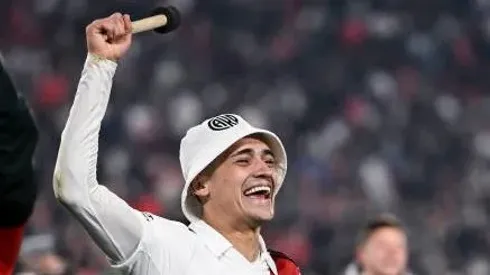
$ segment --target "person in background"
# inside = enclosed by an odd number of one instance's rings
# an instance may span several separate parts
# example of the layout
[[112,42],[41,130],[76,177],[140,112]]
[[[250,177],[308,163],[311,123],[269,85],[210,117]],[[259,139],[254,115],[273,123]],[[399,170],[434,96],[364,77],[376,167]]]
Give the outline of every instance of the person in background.
[[361,229],[356,249],[356,262],[349,265],[343,275],[413,275],[407,270],[408,254],[408,247],[407,234],[406,230],[402,224],[394,215],[388,214],[383,214],[371,220]]

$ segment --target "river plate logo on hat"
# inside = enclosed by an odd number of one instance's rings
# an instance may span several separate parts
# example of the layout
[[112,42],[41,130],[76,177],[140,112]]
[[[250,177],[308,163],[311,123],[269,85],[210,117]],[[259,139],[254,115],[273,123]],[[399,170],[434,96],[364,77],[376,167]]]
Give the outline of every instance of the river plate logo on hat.
[[239,123],[239,119],[234,115],[230,114],[224,114],[211,118],[208,122],[208,126],[211,130],[216,131],[220,131],[228,129],[238,124]]

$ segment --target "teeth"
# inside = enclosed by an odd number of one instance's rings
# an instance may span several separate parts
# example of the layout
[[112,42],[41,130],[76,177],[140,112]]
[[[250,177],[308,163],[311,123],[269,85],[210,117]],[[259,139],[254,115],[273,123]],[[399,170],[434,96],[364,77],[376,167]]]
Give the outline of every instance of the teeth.
[[267,186],[258,186],[247,190],[244,194],[247,196],[257,192],[260,192],[265,191],[267,195],[270,194],[271,191],[271,187]]

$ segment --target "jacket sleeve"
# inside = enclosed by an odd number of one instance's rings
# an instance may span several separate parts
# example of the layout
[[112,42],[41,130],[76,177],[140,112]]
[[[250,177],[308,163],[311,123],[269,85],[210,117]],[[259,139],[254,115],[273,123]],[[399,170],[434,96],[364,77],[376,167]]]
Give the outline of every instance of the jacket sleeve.
[[109,100],[112,85],[112,81],[117,65],[112,61],[100,59],[89,54],[85,63],[71,110],[62,135],[53,180],[53,185],[55,196],[83,226],[95,242],[114,263],[122,262],[131,256],[137,249],[143,234],[144,217],[142,213],[132,208],[123,200],[117,196],[103,185],[99,185],[96,177],[99,131]]
[[0,274],[13,274],[23,237],[24,229],[24,225],[5,228],[0,228],[0,247],[3,249],[0,249]]

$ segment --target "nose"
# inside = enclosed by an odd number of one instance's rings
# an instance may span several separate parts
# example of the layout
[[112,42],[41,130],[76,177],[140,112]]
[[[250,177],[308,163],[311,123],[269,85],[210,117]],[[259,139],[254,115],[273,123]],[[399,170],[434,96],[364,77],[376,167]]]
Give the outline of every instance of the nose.
[[388,257],[390,257],[394,259],[400,258],[399,257],[403,252],[403,250],[399,248],[395,247],[387,247],[386,251],[385,252],[387,256]]
[[275,169],[263,160],[258,158],[255,164],[253,176],[257,178],[262,178],[268,180],[272,183],[274,184],[274,175]]

